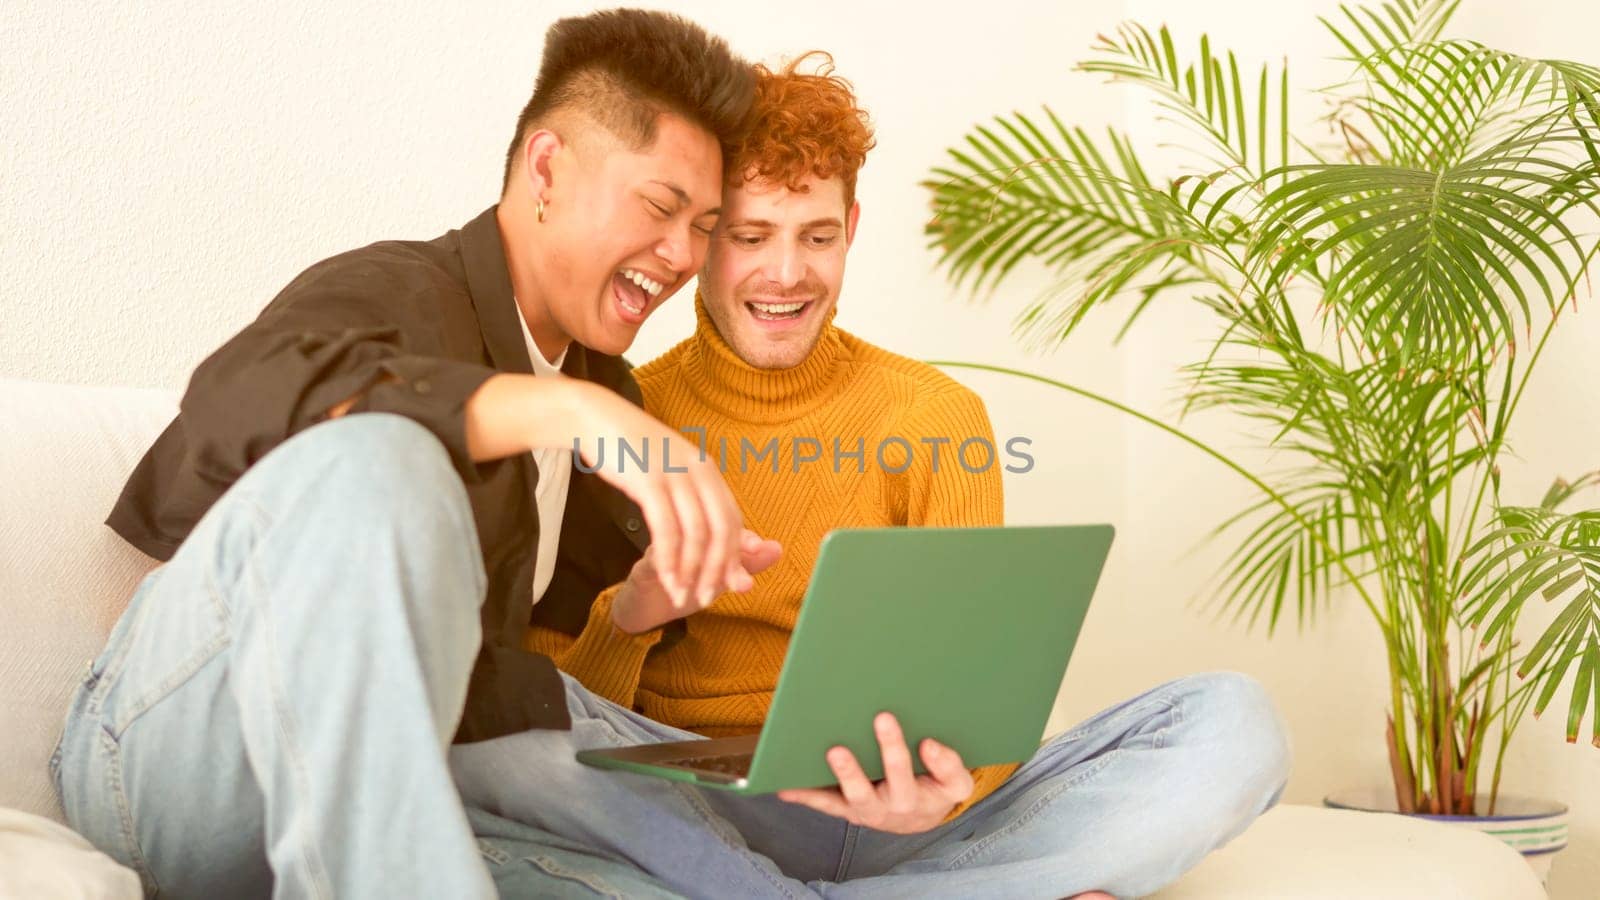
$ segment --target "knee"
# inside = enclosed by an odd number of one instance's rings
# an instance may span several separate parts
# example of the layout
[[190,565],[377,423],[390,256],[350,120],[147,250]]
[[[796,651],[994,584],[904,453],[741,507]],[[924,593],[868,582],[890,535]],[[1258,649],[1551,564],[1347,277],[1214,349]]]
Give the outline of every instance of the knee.
[[[236,487],[267,513],[264,519],[297,547],[333,559],[361,559],[373,570],[377,561],[392,561],[400,568],[425,572],[431,579],[455,589],[472,588],[480,603],[487,586],[475,520],[466,489],[441,441],[421,425],[399,415],[375,413],[351,415],[306,429],[265,457]],[[447,614],[454,606],[429,602],[423,606]],[[471,622],[476,623],[477,605],[462,606]]]
[[1230,781],[1237,780],[1241,790],[1249,795],[1267,797],[1274,803],[1287,781],[1292,763],[1292,755],[1288,735],[1281,716],[1265,687],[1253,677],[1236,672],[1213,672],[1187,678],[1183,701],[1186,717],[1192,717],[1198,748],[1206,754],[1208,762]]
[[393,524],[429,527],[471,525],[472,515],[465,488],[442,442],[423,426],[395,414],[355,414],[312,427],[286,442],[257,466],[277,476],[261,479],[280,486],[296,486],[284,500],[295,505],[315,505],[318,520],[348,518],[353,529],[364,530]]
[[316,456],[326,464],[337,468],[340,480],[358,488],[375,487],[386,495],[414,487],[437,487],[461,483],[442,442],[423,426],[403,416],[385,413],[365,413],[351,415],[316,426],[297,436],[302,452]]

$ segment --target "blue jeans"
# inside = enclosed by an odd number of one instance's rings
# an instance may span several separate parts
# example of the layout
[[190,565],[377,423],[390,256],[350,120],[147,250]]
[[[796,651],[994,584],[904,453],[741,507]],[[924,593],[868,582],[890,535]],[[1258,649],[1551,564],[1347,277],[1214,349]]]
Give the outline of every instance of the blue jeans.
[[147,893],[176,898],[256,897],[491,898],[496,869],[528,881],[521,860],[498,866],[475,837],[448,768],[447,750],[463,708],[468,678],[480,641],[479,611],[487,585],[468,499],[441,443],[419,425],[392,415],[356,415],[309,429],[264,456],[209,511],[171,560],[145,577],[74,697],[51,768],[68,822],[101,850],[139,873]]
[[[451,764],[478,831],[508,859],[535,860],[553,838],[594,855],[584,896],[986,898],[1059,897],[1094,889],[1129,898],[1155,892],[1239,833],[1280,798],[1290,758],[1280,719],[1260,685],[1242,674],[1213,673],[1177,679],[1110,708],[1051,740],[997,790],[953,821],[920,835],[901,836],[860,828],[769,796],[745,797],[640,775],[588,768],[572,760],[577,749],[696,738],[595,696],[569,678],[566,686],[574,730],[529,732],[451,749]],[[500,883],[505,896],[545,896],[508,878]]]
[[468,500],[441,444],[414,422],[388,415],[356,415],[310,429],[266,455],[210,510],[174,557],[144,579],[74,697],[51,768],[69,823],[104,852],[138,872],[148,893],[171,897],[301,897],[830,896],[1051,896],[1095,887],[1129,895],[1152,891],[1233,835],[1277,799],[1288,757],[1275,715],[1258,686],[1235,675],[1180,680],[1099,715],[1048,745],[1005,786],[957,820],[923,835],[903,837],[862,830],[771,797],[748,798],[582,767],[571,756],[579,748],[686,736],[568,685],[574,731],[536,731],[450,748],[477,645],[485,580]]

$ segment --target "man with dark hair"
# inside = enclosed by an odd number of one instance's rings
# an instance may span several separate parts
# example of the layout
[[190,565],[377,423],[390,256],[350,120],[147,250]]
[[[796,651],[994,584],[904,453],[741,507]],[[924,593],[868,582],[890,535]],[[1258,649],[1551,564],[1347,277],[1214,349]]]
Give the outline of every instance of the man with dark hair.
[[[671,15],[622,9],[559,22],[550,31],[536,90],[518,125],[498,205],[433,241],[385,241],[317,263],[292,281],[252,323],[198,366],[175,419],[134,471],[107,524],[162,564],[142,582],[75,696],[51,767],[68,821],[102,850],[139,873],[147,892],[176,897],[493,897],[495,889],[454,780],[447,746],[569,724],[563,681],[549,660],[520,646],[533,609],[552,622],[583,615],[600,589],[622,578],[649,539],[676,604],[700,603],[721,587],[752,584],[740,561],[741,515],[716,468],[696,460],[690,443],[644,413],[622,353],[645,318],[699,270],[721,203],[721,148],[737,135],[754,90],[751,68],[699,27]],[[605,437],[683,443],[677,467],[574,469],[572,453],[592,457]]]
[[[635,148],[649,146],[655,139],[659,113],[666,110],[698,121],[720,139],[724,151],[729,150],[751,100],[751,80],[746,74],[730,72],[722,58],[726,53],[706,46],[707,38],[698,26],[684,19],[643,14],[636,10],[615,10],[559,21],[549,29],[534,93],[521,113],[507,153],[503,189],[510,187],[512,174],[530,131],[578,115]],[[632,73],[624,82],[615,75],[620,72]],[[574,132],[574,139],[581,138],[589,129]],[[639,53],[634,49],[649,46],[649,53]]]

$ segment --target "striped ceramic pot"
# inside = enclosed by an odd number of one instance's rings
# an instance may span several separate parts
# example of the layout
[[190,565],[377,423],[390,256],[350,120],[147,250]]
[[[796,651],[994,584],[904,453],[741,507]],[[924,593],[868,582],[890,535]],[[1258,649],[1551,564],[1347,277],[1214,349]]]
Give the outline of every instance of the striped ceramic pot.
[[[1568,807],[1556,802],[1501,794],[1497,801],[1494,816],[1412,814],[1419,818],[1439,821],[1455,827],[1469,828],[1492,835],[1522,853],[1542,881],[1547,880],[1553,856],[1568,845]],[[1340,791],[1326,797],[1324,803],[1327,807],[1373,812],[1396,813],[1396,806],[1392,787]],[[1487,797],[1478,799],[1479,809],[1486,809]]]

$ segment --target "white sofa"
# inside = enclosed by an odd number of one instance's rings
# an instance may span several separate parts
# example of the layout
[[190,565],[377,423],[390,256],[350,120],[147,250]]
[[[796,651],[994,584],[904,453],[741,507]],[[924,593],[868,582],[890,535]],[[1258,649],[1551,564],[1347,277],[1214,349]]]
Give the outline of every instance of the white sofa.
[[[61,822],[60,809],[48,776],[47,764],[68,698],[120,612],[132,587],[153,563],[101,524],[129,471],[176,409],[176,396],[168,391],[60,386],[0,379],[0,897],[19,890],[15,871],[6,865],[38,837],[8,824],[28,813]],[[1546,896],[1528,865],[1512,849],[1485,835],[1418,820],[1282,805],[1159,896],[1160,900],[1307,900],[1311,898],[1536,900]],[[17,896],[42,896],[37,887]]]

